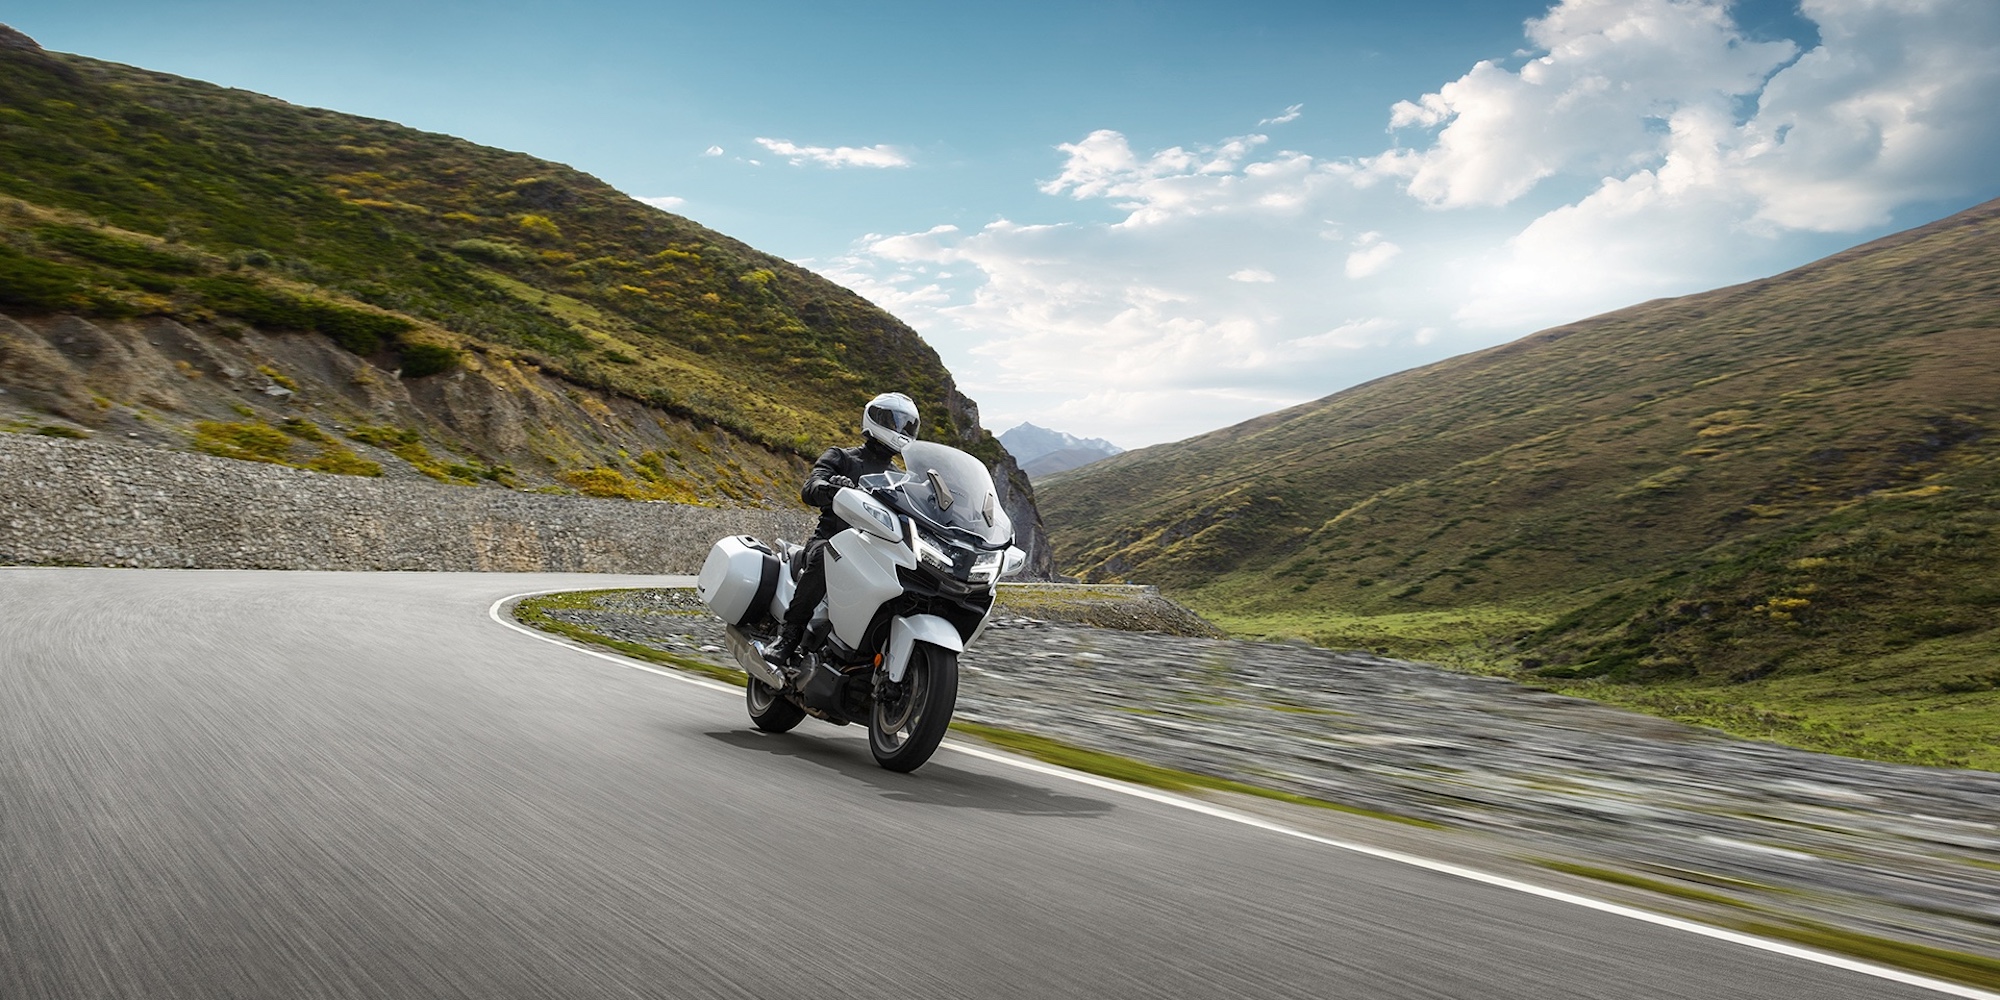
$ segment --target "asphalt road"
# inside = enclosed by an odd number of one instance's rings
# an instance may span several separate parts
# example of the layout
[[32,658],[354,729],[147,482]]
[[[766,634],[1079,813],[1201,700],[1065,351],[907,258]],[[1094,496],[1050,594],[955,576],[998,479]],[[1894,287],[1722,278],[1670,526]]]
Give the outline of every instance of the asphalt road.
[[751,732],[738,695],[627,668],[509,630],[487,617],[496,598],[537,589],[652,584],[658,577],[0,569],[0,998],[89,997],[828,997],[1885,998],[1937,996],[1922,989],[1302,840],[948,749],[912,776],[878,770],[858,732],[810,721],[786,737]]

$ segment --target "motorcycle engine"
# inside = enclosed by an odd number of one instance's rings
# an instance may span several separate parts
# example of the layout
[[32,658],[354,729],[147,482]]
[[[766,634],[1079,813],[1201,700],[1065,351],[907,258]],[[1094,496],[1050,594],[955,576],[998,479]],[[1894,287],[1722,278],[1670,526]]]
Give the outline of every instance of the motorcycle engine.
[[864,664],[845,671],[817,655],[809,654],[802,663],[802,676],[798,683],[801,702],[810,714],[825,721],[841,724],[865,718],[872,704],[868,667]]

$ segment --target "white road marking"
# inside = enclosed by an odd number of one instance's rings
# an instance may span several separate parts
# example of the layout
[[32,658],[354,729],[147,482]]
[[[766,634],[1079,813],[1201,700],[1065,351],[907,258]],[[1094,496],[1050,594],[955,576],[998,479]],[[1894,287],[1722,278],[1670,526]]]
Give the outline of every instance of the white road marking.
[[502,616],[501,609],[512,602],[546,594],[572,592],[575,588],[559,588],[512,595],[498,599],[489,609],[489,617],[501,625],[536,639],[552,643],[614,664],[671,678],[719,692],[738,693],[740,689],[682,671],[662,668],[628,657],[590,648],[546,632],[530,628],[511,620],[511,616]]
[[[1321,845],[1731,943],[1970,1000],[2000,1000],[2000,994],[1833,954],[1550,888],[1443,861],[1314,834],[1198,800],[947,740],[941,747],[1003,765],[1141,799]],[[644,671],[722,693],[737,694],[740,689],[681,671],[661,668],[631,658],[586,647],[518,623],[501,614],[502,608],[516,600],[574,589],[562,588],[511,595],[493,602],[488,615],[498,623],[523,634],[624,667]]]

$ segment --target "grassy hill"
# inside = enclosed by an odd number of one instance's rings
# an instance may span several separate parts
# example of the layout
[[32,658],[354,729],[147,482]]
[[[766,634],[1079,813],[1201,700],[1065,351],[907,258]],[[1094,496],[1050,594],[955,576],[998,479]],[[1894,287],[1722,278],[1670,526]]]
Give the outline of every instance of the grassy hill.
[[[856,295],[793,265],[620,193],[592,176],[527,155],[144,70],[41,50],[22,35],[0,27],[0,312],[17,319],[15,355],[47,354],[21,330],[46,331],[48,317],[75,316],[119,332],[167,319],[201,335],[319,338],[405,383],[420,413],[404,428],[482,469],[505,464],[519,483],[583,485],[606,469],[639,495],[787,502],[807,459],[832,442],[850,442],[862,403],[885,388],[910,392],[926,413],[926,433],[1012,467],[932,350],[909,328]],[[628,403],[652,412],[675,436],[585,419],[536,447],[514,448],[426,408],[425,384],[455,377],[483,381],[491,395],[567,395],[583,415],[623,405],[625,426],[647,423]],[[683,451],[692,436],[730,453],[728,461],[638,464],[633,453]],[[150,414],[192,440],[197,422],[163,396]],[[724,495],[711,488],[731,461],[748,469]],[[350,407],[319,422],[365,425],[371,416]],[[137,402],[83,387],[107,412]],[[93,414],[72,407],[56,414],[87,429]],[[1019,476],[1013,485],[1032,520],[1032,493]],[[296,383],[307,376],[272,359],[279,373]],[[261,409],[247,423],[275,424]],[[673,491],[647,488],[678,476]]]
[[1800,744],[1897,759],[2000,765],[2000,440],[1991,433],[2000,396],[2000,201],[1766,280],[1621,310],[1381,380],[1190,440],[1125,454],[1039,485],[1061,568],[1089,579],[1155,582],[1231,628],[1534,675],[1556,687]]

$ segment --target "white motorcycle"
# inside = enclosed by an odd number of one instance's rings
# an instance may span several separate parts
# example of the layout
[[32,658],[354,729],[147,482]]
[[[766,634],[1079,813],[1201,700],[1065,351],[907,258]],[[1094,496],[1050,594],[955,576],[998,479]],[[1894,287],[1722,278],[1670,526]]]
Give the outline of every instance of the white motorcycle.
[[748,675],[745,696],[752,724],[767,732],[787,733],[807,715],[838,725],[866,720],[873,757],[886,769],[907,773],[928,760],[944,736],[957,700],[957,657],[981,633],[990,613],[998,580],[1019,570],[1027,555],[1012,545],[1013,531],[986,466],[971,455],[945,445],[915,441],[902,452],[907,471],[864,476],[856,487],[838,490],[831,509],[848,527],[832,537],[823,554],[828,592],[807,629],[796,666],[780,671],[763,658],[759,643],[774,640],[789,607],[804,549],[782,540],[774,548],[748,536],[725,537],[714,544],[699,576],[698,595],[726,624],[732,654]]

